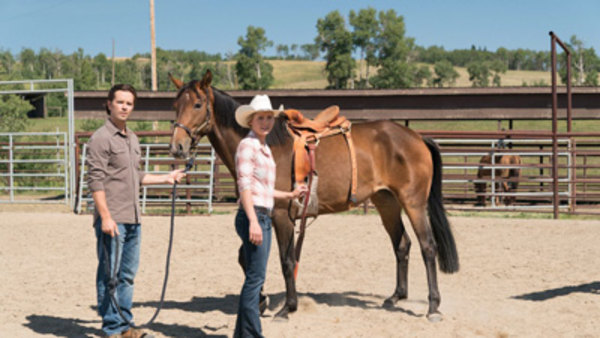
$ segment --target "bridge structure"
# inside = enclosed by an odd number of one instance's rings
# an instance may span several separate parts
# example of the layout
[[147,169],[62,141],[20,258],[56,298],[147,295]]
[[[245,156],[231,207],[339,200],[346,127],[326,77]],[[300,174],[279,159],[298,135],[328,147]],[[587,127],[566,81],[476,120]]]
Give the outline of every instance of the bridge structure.
[[[518,120],[553,120],[553,116],[566,121],[568,115],[574,120],[595,120],[600,118],[600,89],[591,87],[572,87],[571,113],[567,115],[568,96],[565,88],[557,88],[556,112],[553,112],[553,92],[551,87],[501,87],[497,88],[460,88],[381,90],[278,90],[256,91],[226,91],[241,104],[247,104],[255,94],[267,93],[276,107],[282,104],[286,107],[298,109],[311,118],[329,105],[338,105],[344,115],[354,121],[363,121],[375,119],[390,119],[408,125],[413,121],[488,121],[509,121],[509,130],[487,131],[418,130],[425,136],[434,138],[440,145],[444,159],[444,194],[450,209],[479,210],[472,204],[479,196],[473,188],[475,183],[486,183],[490,187],[484,197],[490,201],[484,210],[526,210],[588,213],[600,200],[600,134],[545,131],[512,130],[512,122]],[[476,175],[481,155],[509,152],[519,154],[523,159],[519,190],[508,192],[496,191],[493,186],[502,178],[494,177],[481,181]],[[132,119],[172,121],[176,118],[173,106],[176,92],[140,92]],[[105,118],[106,114],[103,105],[106,99],[106,92],[75,92],[75,118]],[[217,159],[214,188],[215,200],[235,200],[234,183]],[[494,203],[494,197],[516,196],[517,204],[510,206]],[[144,135],[168,137],[169,131],[140,132]],[[508,149],[500,150],[494,145],[500,140],[507,140]],[[553,134],[559,141],[557,150],[553,150]],[[557,169],[553,167],[553,153],[557,154]]]
[[[388,119],[408,122],[413,121],[492,120],[527,120],[552,119],[552,87],[489,87],[487,88],[457,88],[382,90],[301,90],[225,91],[241,104],[248,104],[253,96],[260,93],[269,95],[274,107],[282,104],[286,107],[300,110],[304,114],[311,117],[330,105],[340,105],[342,114],[353,120]],[[134,120],[153,120],[172,121],[176,117],[173,107],[176,91],[171,92],[139,92],[136,109],[130,118]],[[591,120],[600,118],[600,87],[573,87],[572,92],[572,118],[576,120]],[[75,118],[103,118],[105,114],[104,106],[106,98],[106,91],[80,91],[75,93]],[[566,118],[567,95],[563,87],[558,90],[558,119]]]

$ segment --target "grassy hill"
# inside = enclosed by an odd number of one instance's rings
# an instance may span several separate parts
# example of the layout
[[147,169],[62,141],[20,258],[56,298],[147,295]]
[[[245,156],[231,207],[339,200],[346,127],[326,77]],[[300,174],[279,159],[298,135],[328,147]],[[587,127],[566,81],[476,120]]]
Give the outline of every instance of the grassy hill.
[[[287,60],[268,60],[273,66],[274,83],[270,89],[323,89],[328,85],[324,69],[325,65],[325,61]],[[532,86],[535,83],[544,83],[548,86],[551,82],[551,76],[550,72],[536,71],[509,71],[501,75],[501,86],[521,86],[525,84]],[[468,73],[465,67],[455,67],[456,71],[460,74],[454,86],[457,87],[470,87],[471,83],[468,78]],[[376,74],[376,68],[370,68],[370,76]]]

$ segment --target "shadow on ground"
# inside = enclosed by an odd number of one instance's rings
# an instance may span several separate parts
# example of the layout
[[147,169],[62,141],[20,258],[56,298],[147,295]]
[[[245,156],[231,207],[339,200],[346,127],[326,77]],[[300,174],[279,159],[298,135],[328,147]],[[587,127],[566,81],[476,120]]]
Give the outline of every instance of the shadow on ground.
[[[71,318],[65,318],[41,315],[31,315],[25,318],[29,321],[24,326],[39,334],[49,334],[58,337],[101,337],[103,333],[100,328],[101,324],[100,320],[88,321]],[[202,329],[176,324],[170,324],[154,323],[147,328],[152,331],[158,332],[167,337],[228,337],[225,335],[216,335],[208,334]],[[203,328],[208,331],[215,331],[222,328],[213,328],[206,326]],[[95,327],[88,327],[92,325]]]
[[529,293],[511,297],[515,299],[534,301],[544,301],[553,298],[561,296],[565,296],[574,293],[585,293],[596,294],[600,295],[600,280],[595,282],[587,283],[574,286],[567,286],[559,288],[550,289],[537,292]]
[[[312,298],[316,303],[323,304],[330,306],[346,306],[355,307],[363,309],[375,309],[402,312],[415,317],[421,317],[422,315],[414,313],[413,311],[399,307],[404,302],[418,302],[428,304],[424,301],[418,301],[406,300],[400,301],[393,307],[383,307],[383,297],[377,295],[354,292],[345,292],[339,293],[335,292],[333,293],[299,293],[297,297],[305,297]],[[163,304],[163,309],[177,309],[192,312],[203,312],[218,311],[230,315],[236,315],[239,299],[239,295],[230,295],[222,297],[194,297],[189,301],[165,301]],[[282,306],[285,300],[285,292],[268,295],[269,299],[269,311],[276,311]],[[135,306],[157,307],[160,302],[152,301],[153,302],[136,303]]]

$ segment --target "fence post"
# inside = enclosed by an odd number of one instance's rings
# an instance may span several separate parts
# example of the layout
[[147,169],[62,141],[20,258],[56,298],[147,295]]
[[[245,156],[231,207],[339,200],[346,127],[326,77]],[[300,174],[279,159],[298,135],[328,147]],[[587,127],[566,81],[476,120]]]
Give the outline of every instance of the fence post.
[[13,177],[14,171],[14,164],[13,143],[13,139],[12,134],[9,134],[9,191],[10,199],[9,197],[10,202],[14,202],[14,175]]

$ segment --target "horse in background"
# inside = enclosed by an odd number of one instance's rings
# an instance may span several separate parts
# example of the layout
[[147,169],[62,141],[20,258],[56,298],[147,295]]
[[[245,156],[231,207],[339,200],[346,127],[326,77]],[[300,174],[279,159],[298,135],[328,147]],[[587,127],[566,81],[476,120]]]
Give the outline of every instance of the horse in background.
[[[494,166],[516,166],[511,168],[499,168],[494,170],[495,191],[504,193],[515,192],[518,187],[521,170],[518,166],[522,164],[520,155],[504,154],[502,155],[495,155],[494,160]],[[492,159],[491,155],[485,155],[480,160],[477,175],[477,180],[490,179],[492,176],[492,169],[482,167],[492,165]],[[487,182],[476,182],[474,184],[477,195],[476,206],[486,206],[486,200]],[[516,200],[516,196],[495,196],[495,204],[500,205],[502,201],[507,206],[514,204]]]

